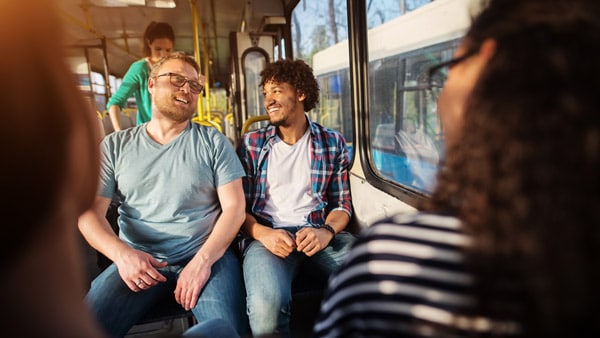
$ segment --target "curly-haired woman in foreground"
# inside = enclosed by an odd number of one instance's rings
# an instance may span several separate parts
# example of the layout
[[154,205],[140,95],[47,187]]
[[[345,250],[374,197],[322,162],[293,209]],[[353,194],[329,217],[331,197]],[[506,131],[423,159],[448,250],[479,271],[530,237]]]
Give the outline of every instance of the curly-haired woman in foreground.
[[558,337],[596,337],[600,335],[599,286],[600,280],[600,175],[600,97],[597,84],[600,77],[600,31],[593,2],[550,0],[493,0],[474,21],[452,60],[447,81],[437,105],[446,136],[446,158],[438,177],[438,186],[423,211],[412,215],[399,215],[371,226],[353,248],[344,266],[331,282],[315,331],[317,337],[486,336]]

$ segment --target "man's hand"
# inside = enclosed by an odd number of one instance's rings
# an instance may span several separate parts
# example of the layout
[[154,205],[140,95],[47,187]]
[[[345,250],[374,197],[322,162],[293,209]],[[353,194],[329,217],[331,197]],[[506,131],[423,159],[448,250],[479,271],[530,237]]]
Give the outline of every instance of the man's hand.
[[180,273],[174,293],[175,299],[184,309],[188,311],[196,305],[201,292],[211,274],[211,265],[196,258],[190,261]]
[[281,258],[286,258],[296,247],[296,243],[292,234],[284,230],[280,229],[270,229],[267,233],[261,236],[259,240],[270,252],[277,256]]
[[132,291],[137,292],[144,290],[167,280],[157,269],[167,266],[168,262],[160,262],[151,255],[145,252],[130,248],[127,250],[122,252],[115,261],[119,274],[123,280]]
[[330,232],[323,228],[319,229],[308,226],[310,227],[305,227],[296,232],[296,242],[297,250],[304,253],[308,256],[312,256],[326,247],[333,238],[333,236]]

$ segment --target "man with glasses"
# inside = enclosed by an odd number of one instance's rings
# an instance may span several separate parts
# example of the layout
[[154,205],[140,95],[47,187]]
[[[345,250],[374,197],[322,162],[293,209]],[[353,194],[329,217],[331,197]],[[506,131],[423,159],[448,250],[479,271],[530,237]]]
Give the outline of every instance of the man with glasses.
[[[79,228],[90,245],[114,262],[94,280],[86,300],[101,325],[112,337],[121,337],[157,303],[165,297],[172,297],[186,310],[191,310],[199,322],[217,318],[226,319],[241,335],[247,332],[243,283],[238,260],[230,245],[245,218],[245,203],[241,180],[244,172],[232,146],[225,136],[212,128],[192,123],[191,119],[196,113],[198,94],[202,92],[204,80],[194,59],[179,51],[162,59],[153,66],[147,87],[152,97],[152,119],[147,123],[106,136],[101,145],[102,152],[100,182],[95,205],[80,217]],[[119,209],[119,236],[115,234],[104,216],[113,195],[118,195],[122,203]]]

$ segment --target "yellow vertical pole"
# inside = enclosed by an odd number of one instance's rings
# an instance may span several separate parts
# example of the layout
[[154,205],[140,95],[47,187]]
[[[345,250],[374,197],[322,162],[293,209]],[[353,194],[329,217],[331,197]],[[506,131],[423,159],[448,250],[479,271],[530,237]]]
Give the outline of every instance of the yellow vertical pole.
[[210,89],[210,67],[209,69],[210,63],[208,49],[208,44],[206,38],[205,26],[202,20],[201,24],[203,48],[204,74],[206,78],[205,90],[206,114],[206,118],[210,120],[212,118],[210,114],[211,110]]
[[[198,14],[197,9],[196,0],[189,0],[191,11],[192,16],[193,32],[194,52],[194,56],[196,60],[199,64],[201,63],[199,42],[198,23]],[[203,106],[201,97],[198,101],[198,116],[200,120],[205,119]],[[206,80],[208,83],[208,76]]]

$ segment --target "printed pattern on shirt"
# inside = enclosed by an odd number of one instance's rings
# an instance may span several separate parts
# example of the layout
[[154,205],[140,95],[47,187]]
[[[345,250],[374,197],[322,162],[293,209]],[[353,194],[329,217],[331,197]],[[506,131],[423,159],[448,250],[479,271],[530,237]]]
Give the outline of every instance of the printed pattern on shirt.
[[464,262],[462,249],[470,244],[470,238],[460,232],[461,221],[452,217],[421,213],[395,216],[372,225],[358,239],[342,267],[330,282],[327,294],[321,306],[320,314],[314,329],[315,337],[464,337],[470,332],[484,333],[497,324],[474,314],[475,304],[472,294],[473,278]]
[[[311,211],[307,218],[308,223],[315,225],[324,223],[326,215],[333,210],[343,210],[350,216],[352,212],[348,176],[349,156],[345,140],[341,134],[309,120],[311,143],[311,185],[314,194],[319,201],[319,205]],[[243,183],[247,204],[247,212],[251,213],[266,225],[272,225],[272,218],[267,214],[263,212],[266,200],[267,161],[276,136],[276,127],[270,125],[264,128],[245,134],[238,148],[238,155],[246,172]],[[293,180],[293,172],[290,177]]]

